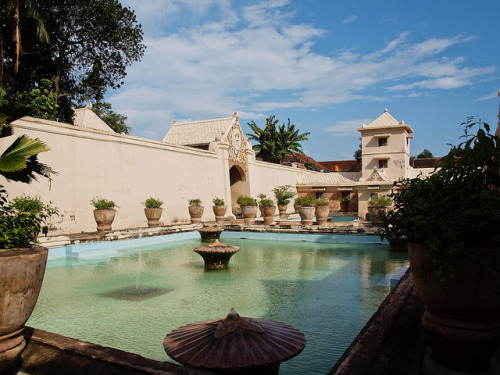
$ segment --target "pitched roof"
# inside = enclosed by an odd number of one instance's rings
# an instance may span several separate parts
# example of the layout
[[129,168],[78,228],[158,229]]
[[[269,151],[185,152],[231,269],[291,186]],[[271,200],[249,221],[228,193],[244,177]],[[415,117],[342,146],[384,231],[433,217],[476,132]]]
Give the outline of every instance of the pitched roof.
[[437,164],[441,158],[414,158],[413,168],[435,168]]
[[342,160],[338,161],[323,161],[317,162],[324,166],[327,170],[332,171],[336,165],[337,166],[343,171],[352,172],[357,172],[361,171],[361,163],[356,161],[357,160]]
[[73,119],[74,125],[92,129],[99,130],[107,132],[116,133],[92,111],[92,105],[90,102],[88,105],[82,108],[74,109],[74,114]]
[[413,129],[407,124],[403,121],[399,121],[395,119],[392,115],[391,116],[386,108],[383,114],[381,115],[375,120],[368,125],[363,124],[361,128],[358,128],[358,131],[361,131],[371,129],[379,129],[399,127],[405,127],[409,133],[413,133]]
[[361,176],[361,172],[347,172],[327,173],[309,172],[305,172],[299,176],[298,180],[297,185],[316,186],[353,186],[360,180]]
[[295,152],[291,152],[291,153],[284,156],[282,163],[283,164],[295,162],[304,163],[302,164],[310,163],[314,164],[317,168],[325,170],[329,170],[326,167],[319,162],[316,161],[312,158],[308,156],[300,154]]
[[238,121],[239,113],[235,112],[232,117],[208,120],[178,123],[174,120],[171,127],[165,136],[162,141],[166,143],[188,146],[192,146],[207,145],[217,140],[219,141],[225,139],[234,123]]

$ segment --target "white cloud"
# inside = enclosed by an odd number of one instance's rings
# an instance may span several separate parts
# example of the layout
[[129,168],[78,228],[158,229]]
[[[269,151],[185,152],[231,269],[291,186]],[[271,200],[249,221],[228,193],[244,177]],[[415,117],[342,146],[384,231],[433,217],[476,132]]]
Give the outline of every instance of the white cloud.
[[358,17],[357,15],[351,15],[351,16],[347,18],[342,21],[343,24],[351,23],[356,21]]
[[335,124],[324,129],[324,131],[332,135],[337,136],[347,136],[351,137],[356,133],[356,129],[360,128],[364,124],[370,124],[374,119],[364,118],[366,119],[356,119],[338,122]]
[[500,89],[499,91],[493,92],[490,93],[478,98],[474,100],[475,102],[484,101],[485,101],[498,98],[500,95]]

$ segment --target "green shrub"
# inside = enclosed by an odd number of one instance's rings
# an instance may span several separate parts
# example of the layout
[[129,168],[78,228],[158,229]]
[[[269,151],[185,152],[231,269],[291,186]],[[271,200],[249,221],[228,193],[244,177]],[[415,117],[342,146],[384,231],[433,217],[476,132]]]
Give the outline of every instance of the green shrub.
[[161,208],[161,207],[163,203],[159,198],[156,199],[152,197],[150,197],[145,201],[141,203],[147,208]]
[[368,205],[371,207],[377,207],[377,208],[390,206],[393,203],[391,198],[387,196],[381,195],[376,198],[372,199],[368,202]]
[[294,197],[297,193],[293,191],[293,186],[289,185],[281,185],[283,186],[278,186],[273,189],[273,192],[275,196],[276,200],[279,205],[287,205],[290,203],[290,199]]
[[95,209],[99,210],[104,209],[113,209],[116,207],[117,207],[114,201],[103,199],[105,198],[100,197],[96,197],[91,200],[91,204],[93,205]]
[[265,207],[270,207],[274,206],[274,201],[272,199],[268,198],[263,198],[259,201],[259,205]]
[[257,202],[254,198],[243,196],[239,196],[237,199],[237,204],[241,206],[257,206]]
[[57,208],[53,207],[49,204],[44,204],[39,197],[32,198],[28,196],[23,196],[15,198],[10,202],[7,201],[7,193],[0,185],[0,248],[5,249],[27,247],[31,244],[37,242],[36,238],[39,234],[47,220],[51,215],[57,215]]
[[225,204],[225,203],[224,199],[218,198],[217,197],[212,200],[214,201],[212,201],[215,206],[224,206]]
[[201,199],[197,198],[195,199],[193,199],[189,200],[189,206],[201,206],[202,203]]
[[339,200],[341,204],[343,203],[345,204],[350,202],[350,197],[343,197],[339,198]]
[[315,206],[329,206],[330,204],[331,203],[327,200],[321,199],[317,199],[315,202]]
[[316,200],[314,197],[310,196],[305,196],[307,197],[300,197],[296,198],[295,203],[296,204],[300,207],[314,207]]

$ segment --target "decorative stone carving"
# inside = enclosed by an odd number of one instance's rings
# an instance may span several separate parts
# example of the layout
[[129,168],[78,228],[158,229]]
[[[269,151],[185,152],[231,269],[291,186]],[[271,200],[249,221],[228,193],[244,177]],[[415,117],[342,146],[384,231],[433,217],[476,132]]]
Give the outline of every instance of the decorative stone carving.
[[385,181],[380,175],[377,170],[375,170],[366,181]]
[[229,149],[228,151],[229,155],[229,159],[236,162],[245,163],[247,162],[246,157],[245,149],[246,149],[247,142],[243,132],[238,122],[235,122],[231,128],[228,135],[227,139],[229,144]]

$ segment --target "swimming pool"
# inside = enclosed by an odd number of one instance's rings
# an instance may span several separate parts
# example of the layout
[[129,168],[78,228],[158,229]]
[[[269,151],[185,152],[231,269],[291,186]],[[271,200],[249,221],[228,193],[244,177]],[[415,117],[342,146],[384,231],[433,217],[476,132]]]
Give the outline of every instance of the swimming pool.
[[143,239],[79,245],[51,251],[44,282],[38,303],[28,324],[34,327],[76,338],[137,353],[158,360],[169,360],[162,347],[164,336],[174,329],[192,322],[225,317],[233,306],[241,316],[274,320],[288,323],[306,334],[307,346],[300,355],[282,365],[280,374],[326,374],[390,291],[387,275],[408,264],[407,254],[388,252],[388,246],[380,243],[378,237],[234,232],[223,232],[220,242],[241,247],[240,251],[232,257],[229,270],[205,272],[202,258],[191,249],[201,245],[197,232]]

